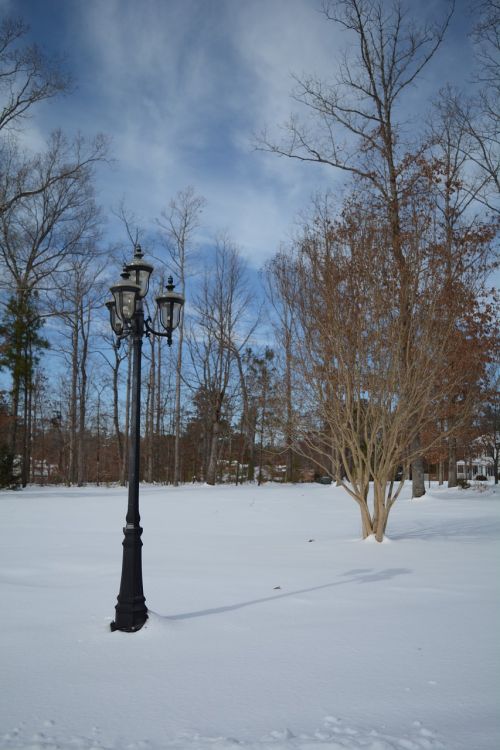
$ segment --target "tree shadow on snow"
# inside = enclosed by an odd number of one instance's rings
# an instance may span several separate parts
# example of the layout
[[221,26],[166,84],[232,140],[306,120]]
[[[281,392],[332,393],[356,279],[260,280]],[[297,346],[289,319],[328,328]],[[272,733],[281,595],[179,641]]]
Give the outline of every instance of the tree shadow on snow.
[[477,543],[478,539],[497,539],[500,534],[500,523],[496,517],[486,517],[481,519],[474,519],[451,522],[447,520],[443,520],[434,525],[424,524],[419,524],[400,533],[394,532],[390,534],[390,539],[395,541],[398,540],[417,539],[424,540],[440,538],[444,541],[449,541],[453,539],[459,540],[463,542],[468,540]]
[[391,579],[397,576],[411,573],[413,570],[406,568],[390,568],[380,571],[373,571],[370,569],[361,569],[349,571],[343,574],[346,578],[342,580],[307,588],[295,590],[288,592],[275,594],[275,595],[224,606],[173,615],[156,615],[163,619],[172,621],[177,620],[183,620],[219,614],[236,610],[246,607],[321,590],[353,583],[364,584],[387,580]]

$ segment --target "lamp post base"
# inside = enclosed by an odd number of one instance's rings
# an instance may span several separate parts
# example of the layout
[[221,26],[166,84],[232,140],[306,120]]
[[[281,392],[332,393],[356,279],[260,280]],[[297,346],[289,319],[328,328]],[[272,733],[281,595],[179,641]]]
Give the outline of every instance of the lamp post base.
[[148,618],[147,609],[145,613],[139,613],[135,616],[118,616],[118,612],[116,620],[110,623],[110,628],[111,632],[118,630],[125,632],[136,632],[142,628]]
[[110,626],[112,632],[119,630],[125,632],[136,632],[142,628],[148,617],[148,612],[143,591],[142,576],[142,564],[141,555],[142,543],[141,539],[142,529],[139,525],[128,524],[124,529],[122,574],[120,588],[115,609],[116,613],[115,619]]

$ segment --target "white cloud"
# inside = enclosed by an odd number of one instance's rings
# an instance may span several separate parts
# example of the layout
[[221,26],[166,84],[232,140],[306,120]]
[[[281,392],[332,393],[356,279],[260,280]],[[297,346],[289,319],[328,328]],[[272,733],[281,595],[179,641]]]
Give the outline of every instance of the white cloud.
[[[191,183],[208,201],[203,220],[208,231],[226,227],[254,265],[260,265],[288,235],[296,214],[307,205],[310,196],[321,188],[340,189],[343,177],[334,170],[257,152],[253,148],[254,134],[267,126],[272,133],[299,106],[289,97],[294,84],[291,73],[328,75],[334,71],[336,55],[345,42],[344,35],[320,13],[320,0],[253,0],[249,2],[230,0],[105,0],[71,3],[65,39],[78,82],[77,92],[65,101],[48,105],[54,124],[91,133],[102,130],[112,135],[116,165],[102,178],[101,193],[107,204],[116,206],[124,194],[130,206],[148,222],[156,216],[178,190]],[[35,144],[40,134],[34,126],[30,137]],[[53,36],[61,43],[56,21]]]
[[102,105],[92,118],[96,129],[110,130],[114,137],[114,152],[118,162],[111,179],[106,179],[109,200],[115,205],[125,192],[129,202],[145,217],[155,216],[177,190],[190,183],[209,200],[204,218],[211,229],[226,227],[256,265],[273,253],[287,232],[294,215],[317,187],[325,182],[324,170],[312,168],[254,152],[252,145],[253,133],[264,125],[283,121],[290,109],[291,72],[321,68],[325,63],[326,24],[315,9],[317,4],[304,0],[258,0],[252,3],[158,2],[140,3],[112,0],[103,3],[94,1],[81,6],[79,23],[84,35],[85,65],[81,90],[92,109],[98,100]]
[[260,120],[271,124],[280,123],[287,119],[291,108],[290,93],[295,84],[292,76],[320,72],[324,75],[330,64],[331,53],[335,50],[337,37],[333,28],[319,11],[319,3],[311,0],[275,0],[271,2],[256,0],[250,3],[232,5],[235,11],[236,43],[240,50],[242,58],[253,73],[258,83],[256,104]]

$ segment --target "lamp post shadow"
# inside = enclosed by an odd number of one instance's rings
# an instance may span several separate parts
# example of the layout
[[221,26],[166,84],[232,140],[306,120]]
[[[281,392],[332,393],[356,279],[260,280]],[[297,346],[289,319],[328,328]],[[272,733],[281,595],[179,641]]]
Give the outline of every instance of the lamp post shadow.
[[389,568],[381,571],[374,571],[366,569],[359,571],[350,571],[343,575],[350,577],[320,585],[291,591],[228,605],[172,615],[163,615],[151,612],[163,621],[177,621],[197,618],[220,614],[253,606],[295,596],[353,583],[364,584],[374,583],[379,581],[388,580],[400,575],[412,574],[413,570],[406,568]]

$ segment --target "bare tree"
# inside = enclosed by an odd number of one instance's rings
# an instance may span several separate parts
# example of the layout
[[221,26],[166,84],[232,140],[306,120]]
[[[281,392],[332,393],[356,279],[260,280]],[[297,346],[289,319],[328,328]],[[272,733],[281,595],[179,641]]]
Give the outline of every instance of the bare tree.
[[68,91],[70,87],[70,77],[64,72],[61,61],[55,58],[51,59],[41,51],[38,46],[25,44],[24,39],[29,29],[21,19],[5,18],[0,24],[0,214],[12,208],[18,201],[43,193],[62,177],[68,178],[75,174],[72,162],[59,163],[57,171],[41,171],[34,169],[36,160],[19,152],[16,134],[31,111],[38,103]]
[[[312,127],[292,117],[285,129],[285,139],[280,143],[272,142],[265,133],[260,140],[260,147],[273,153],[302,161],[328,165],[357,178],[359,183],[372,191],[384,208],[390,232],[387,241],[387,251],[392,253],[398,268],[400,283],[397,291],[401,319],[409,335],[411,324],[409,319],[408,296],[411,285],[410,270],[404,250],[403,208],[408,195],[413,192],[420,176],[420,163],[427,144],[416,144],[410,149],[405,142],[397,114],[405,94],[435,54],[442,42],[454,8],[453,2],[442,25],[417,27],[408,18],[399,0],[389,6],[377,0],[325,0],[323,7],[325,17],[349,35],[354,52],[346,53],[333,83],[315,77],[297,78],[295,97],[312,117]],[[425,490],[421,468],[417,463],[413,472],[415,496],[423,495]]]
[[441,27],[425,26],[419,29],[408,19],[400,1],[389,6],[375,0],[326,0],[323,7],[326,18],[348,33],[354,52],[346,53],[332,84],[318,78],[296,78],[297,86],[294,96],[312,116],[313,128],[293,117],[285,127],[285,140],[275,144],[264,132],[258,146],[273,153],[302,161],[326,164],[355,176],[370,185],[383,202],[391,230],[391,241],[394,255],[402,263],[400,241],[400,206],[413,180],[413,167],[420,159],[424,145],[409,152],[403,138],[397,114],[401,99],[433,57],[442,42],[453,11],[453,3]]
[[[448,290],[447,299],[454,305],[453,294],[478,294],[491,270],[491,241],[496,231],[495,225],[475,210],[488,202],[490,178],[471,168],[470,155],[474,147],[474,139],[462,117],[457,117],[457,102],[460,96],[447,86],[434,108],[430,137],[432,144],[433,170],[432,190],[435,203],[436,224],[445,261],[444,265],[445,283]],[[455,435],[449,439],[448,474],[448,487],[457,486],[457,442]],[[450,393],[450,407],[446,416],[448,422],[454,421],[459,395]],[[467,290],[458,288],[463,281]]]
[[[383,540],[390,511],[402,488],[404,479],[394,482],[398,469],[422,455],[423,449],[418,440],[441,416],[441,407],[451,393],[462,392],[461,421],[469,417],[477,390],[452,355],[465,331],[470,331],[469,345],[477,331],[465,314],[457,326],[461,305],[449,315],[449,303],[444,304],[447,291],[442,270],[443,260],[440,251],[430,257],[428,243],[432,238],[432,225],[425,210],[416,212],[414,232],[405,238],[407,258],[411,264],[413,284],[407,288],[408,320],[402,323],[398,304],[399,272],[395,259],[384,251],[392,230],[375,209],[371,215],[354,201],[343,209],[343,219],[336,222],[324,214],[306,228],[295,258],[289,260],[297,276],[296,295],[292,301],[296,311],[298,365],[303,384],[300,394],[300,411],[296,417],[296,450],[312,458],[323,471],[330,472],[333,448],[341,460],[344,477],[342,485],[360,507],[363,537],[374,534],[378,542]],[[469,347],[479,364],[484,360],[484,348]],[[448,434],[459,428],[457,419]],[[373,499],[369,483],[373,482]]]
[[257,436],[259,437],[259,453],[258,460],[259,470],[258,479],[260,484],[263,476],[262,471],[264,435],[268,431],[269,393],[274,385],[274,381],[275,369],[271,364],[274,359],[274,351],[267,346],[261,354],[249,347],[242,351],[236,347],[233,349],[240,382],[241,400],[241,423],[242,439],[239,453],[236,483],[240,480],[240,467],[246,456],[247,466],[246,479],[251,482],[255,479]]
[[[122,362],[127,359],[127,350],[121,346],[121,342],[110,332],[103,335],[104,342],[107,344],[106,350],[99,350],[99,352],[109,367],[111,371],[112,413],[112,421],[114,430],[119,470],[119,481],[126,475],[126,439],[127,433],[122,430],[119,416],[120,372]],[[107,356],[110,349],[113,356]]]
[[472,32],[472,38],[475,45],[475,51],[478,67],[475,78],[484,86],[483,92],[486,96],[487,110],[498,123],[500,116],[498,109],[498,102],[500,95],[500,3],[496,0],[480,0],[474,8],[475,12],[476,22]]
[[[33,163],[33,169],[38,173],[41,182],[46,181],[48,175],[59,173],[62,165],[72,161],[74,167],[72,177],[58,180],[44,193],[38,193],[14,202],[9,209],[0,213],[0,264],[3,268],[3,284],[8,288],[20,316],[22,310],[31,308],[34,294],[46,295],[54,285],[54,278],[69,257],[78,255],[87,241],[94,240],[98,231],[100,216],[94,200],[92,180],[94,159],[99,158],[102,146],[99,142],[88,145],[80,138],[70,144],[59,131],[52,135],[46,152]],[[18,383],[13,377],[13,406],[14,426],[17,420],[17,405]],[[22,317],[18,317],[17,326],[24,325]],[[43,298],[38,298],[37,307],[43,306]],[[23,358],[23,351],[18,351],[19,360]]]
[[85,472],[85,450],[87,403],[89,384],[89,371],[90,343],[92,327],[96,322],[96,314],[102,305],[103,289],[101,276],[106,266],[92,242],[79,256],[67,259],[64,270],[56,275],[55,284],[55,294],[50,297],[49,304],[50,312],[62,322],[61,345],[57,346],[68,366],[70,374],[69,423],[69,462],[68,483],[83,485],[86,479]]
[[264,275],[267,298],[270,302],[276,314],[275,334],[283,352],[283,393],[284,411],[283,428],[286,450],[286,481],[291,482],[295,479],[293,464],[294,407],[293,400],[294,358],[293,352],[294,346],[294,319],[295,315],[294,302],[298,293],[297,285],[300,281],[291,266],[286,251],[278,252],[266,265]]
[[[21,311],[32,309],[34,295],[42,294],[35,302],[39,312],[43,307],[44,295],[54,283],[53,278],[68,257],[95,232],[99,219],[93,196],[92,183],[94,166],[106,158],[107,142],[102,135],[89,142],[79,135],[71,142],[59,131],[52,133],[44,153],[32,154],[20,146],[19,133],[26,118],[30,116],[37,104],[69,90],[70,80],[58,58],[50,58],[35,45],[27,45],[25,38],[28,28],[20,19],[5,19],[0,25],[0,263],[4,287],[8,289],[15,308],[19,313],[15,324],[18,329],[28,322],[22,320]],[[29,436],[31,425],[30,390],[25,376],[24,401],[24,444]],[[12,407],[14,417],[13,440],[15,444],[18,409],[19,381],[18,368],[13,370]],[[18,350],[17,358],[24,361],[25,374],[31,371],[29,352]],[[25,459],[23,471],[28,467]]]
[[[191,271],[190,267],[194,257],[193,236],[199,225],[200,215],[205,205],[204,198],[197,196],[193,187],[189,186],[185,190],[181,191],[171,201],[167,211],[162,212],[162,218],[158,221],[165,243],[168,255],[173,264],[180,292],[185,295],[186,278]],[[178,330],[175,395],[174,427],[175,431],[174,456],[174,486],[178,485],[180,478],[180,448],[181,430],[182,374],[184,331],[184,317],[182,315]]]
[[484,175],[487,184],[491,186],[491,192],[482,198],[486,207],[498,214],[500,210],[499,204],[500,184],[500,113],[498,103],[500,99],[500,6],[497,0],[485,0],[475,5],[476,22],[472,34],[477,65],[473,76],[474,82],[479,88],[477,93],[467,96],[455,96],[453,102],[456,117],[470,137],[470,144],[466,153],[472,163],[478,167],[480,173]]
[[236,483],[240,480],[240,465],[244,462],[245,451],[247,456],[247,465],[246,480],[253,481],[255,477],[255,457],[257,422],[257,407],[256,398],[252,388],[251,379],[252,371],[248,360],[251,360],[253,353],[250,349],[244,352],[236,350],[235,355],[235,359],[239,374],[242,405],[241,421],[242,441],[240,450]]
[[190,337],[190,352],[195,385],[205,405],[210,424],[209,450],[206,473],[206,483],[215,484],[217,473],[218,449],[223,417],[235,361],[235,352],[244,350],[256,324],[255,320],[248,320],[251,298],[247,285],[246,268],[236,248],[226,237],[217,240],[213,262],[203,278],[201,289],[194,302],[194,322]]
[[52,190],[60,192],[60,184],[65,185],[66,189],[80,181],[84,171],[90,172],[96,164],[105,160],[108,148],[108,139],[100,134],[89,144],[79,135],[70,146],[60,131],[55,131],[52,135],[46,152],[40,155],[31,156],[19,150],[17,144],[10,139],[0,142],[0,217],[17,208],[18,204],[27,204],[46,195],[50,196]]
[[70,83],[68,75],[62,72],[60,60],[48,58],[36,45],[20,45],[28,31],[28,27],[21,19],[5,18],[0,24],[0,95],[2,99],[2,111],[0,115],[0,131],[16,124],[28,115],[31,108],[39,102],[53,97],[68,90]]
[[50,138],[46,152],[38,157],[32,165],[32,170],[37,173],[42,183],[60,174],[62,166],[71,162],[72,172],[70,177],[58,178],[46,192],[37,194],[18,202],[0,215],[0,259],[6,270],[9,282],[14,284],[16,290],[23,291],[39,288],[44,280],[53,276],[70,253],[77,253],[86,238],[94,236],[101,219],[94,200],[93,181],[93,167],[96,161],[104,157],[103,144],[100,139],[89,144],[79,137],[70,143],[61,132],[57,130]]

